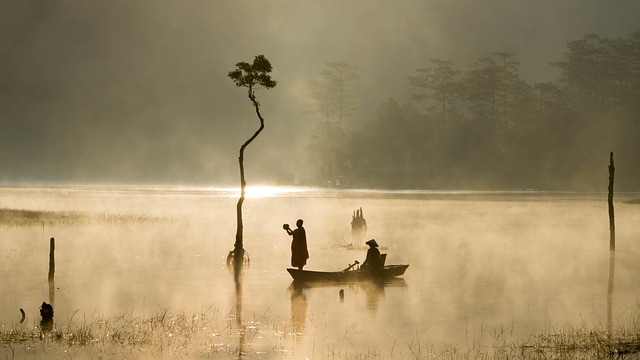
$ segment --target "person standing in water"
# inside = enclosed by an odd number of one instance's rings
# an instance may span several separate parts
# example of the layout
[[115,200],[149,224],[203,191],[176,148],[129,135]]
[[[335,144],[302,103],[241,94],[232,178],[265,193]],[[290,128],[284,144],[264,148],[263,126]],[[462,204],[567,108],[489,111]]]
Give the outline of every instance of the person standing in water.
[[309,256],[306,237],[306,232],[303,226],[303,219],[298,219],[296,223],[297,228],[295,230],[291,230],[289,224],[284,224],[283,228],[289,235],[293,237],[291,245],[291,266],[302,270],[305,265],[307,260]]

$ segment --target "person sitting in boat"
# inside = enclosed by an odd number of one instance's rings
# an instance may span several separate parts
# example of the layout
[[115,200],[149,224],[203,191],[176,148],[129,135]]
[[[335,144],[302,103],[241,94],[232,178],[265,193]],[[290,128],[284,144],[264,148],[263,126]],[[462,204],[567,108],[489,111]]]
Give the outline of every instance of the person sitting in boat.
[[288,224],[284,224],[283,228],[289,235],[293,237],[291,245],[291,266],[302,270],[305,265],[307,260],[309,256],[306,237],[306,232],[303,226],[303,219],[298,219],[296,223],[297,229],[291,230]]
[[378,248],[378,245],[375,239],[371,239],[366,242],[367,245],[369,245],[369,249],[368,249],[365,261],[362,263],[361,268],[369,270],[378,273],[382,268],[381,254]]

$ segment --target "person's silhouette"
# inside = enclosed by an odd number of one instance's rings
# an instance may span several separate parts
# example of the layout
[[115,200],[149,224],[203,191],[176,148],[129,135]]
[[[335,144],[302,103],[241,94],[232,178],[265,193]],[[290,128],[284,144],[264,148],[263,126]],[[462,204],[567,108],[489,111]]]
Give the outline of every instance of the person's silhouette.
[[369,245],[369,249],[368,249],[365,261],[362,263],[361,267],[368,270],[373,272],[377,275],[382,268],[381,255],[379,250],[378,245],[375,239],[371,239],[366,242],[367,245]]
[[297,228],[292,231],[288,224],[284,224],[283,228],[289,235],[293,237],[291,245],[291,266],[302,270],[305,265],[307,260],[309,256],[306,237],[306,232],[303,226],[303,219],[298,219],[296,223]]

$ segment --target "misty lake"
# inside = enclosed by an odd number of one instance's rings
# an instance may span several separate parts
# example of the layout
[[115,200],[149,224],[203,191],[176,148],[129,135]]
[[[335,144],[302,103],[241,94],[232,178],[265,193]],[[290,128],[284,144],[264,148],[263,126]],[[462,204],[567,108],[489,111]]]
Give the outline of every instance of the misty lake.
[[[211,321],[202,332],[211,346],[238,348],[251,357],[268,358],[338,357],[347,354],[373,354],[382,358],[409,357],[417,346],[438,348],[450,344],[464,348],[504,334],[515,339],[527,339],[532,332],[572,324],[608,322],[609,224],[606,193],[466,192],[331,190],[300,188],[251,188],[244,204],[244,242],[252,263],[244,274],[240,299],[224,260],[234,244],[237,193],[234,189],[161,187],[19,187],[0,189],[0,208],[92,214],[103,221],[58,222],[46,221],[28,226],[0,225],[0,327],[38,326],[40,303],[51,300],[48,286],[49,238],[55,237],[55,325],[60,328],[70,323],[122,316],[143,317],[161,313],[207,314]],[[353,244],[350,224],[354,211],[362,207],[368,227],[365,239],[375,238],[387,255],[387,264],[410,264],[405,276],[382,287],[352,284],[294,287],[286,268],[290,266],[290,238],[282,229],[282,223],[294,224],[299,217],[305,220],[310,257],[305,269],[335,271],[365,257],[367,247],[362,243]],[[640,194],[616,194],[616,255],[612,315],[613,323],[621,323],[637,312],[640,295],[640,205],[633,202]],[[244,337],[232,331],[239,319],[243,325]],[[201,349],[186,355],[196,357],[208,354]],[[26,313],[26,323],[20,324],[22,307]],[[138,352],[132,358],[145,358],[145,352]]]

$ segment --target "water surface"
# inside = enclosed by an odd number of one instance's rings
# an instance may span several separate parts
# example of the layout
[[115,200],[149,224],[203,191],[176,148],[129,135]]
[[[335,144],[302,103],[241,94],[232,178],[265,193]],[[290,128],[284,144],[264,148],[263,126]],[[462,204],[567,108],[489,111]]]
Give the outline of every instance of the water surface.
[[[93,319],[123,315],[147,316],[164,311],[195,313],[213,309],[226,319],[235,319],[241,303],[241,321],[261,324],[262,332],[248,340],[245,349],[258,355],[291,354],[306,356],[333,355],[348,351],[394,355],[408,354],[413,342],[467,346],[502,331],[517,339],[527,339],[533,331],[573,323],[607,321],[609,260],[609,233],[606,194],[515,192],[448,192],[336,190],[267,187],[251,190],[244,206],[244,242],[252,263],[245,273],[241,296],[237,302],[235,286],[224,261],[234,242],[237,193],[235,189],[159,187],[34,187],[0,189],[0,208],[117,215],[116,221],[66,224],[44,222],[27,226],[0,226],[0,325],[11,327],[20,322],[20,307],[27,312],[27,324],[36,325],[39,320],[38,308],[42,301],[51,301],[48,284],[49,238],[56,237],[55,320],[59,327],[73,318]],[[350,226],[352,213],[362,206],[368,226],[366,239],[375,238],[387,255],[387,263],[411,264],[403,278],[382,288],[368,285],[335,285],[294,287],[285,268],[289,266],[290,240],[281,225],[305,219],[310,255],[307,269],[334,271],[365,257],[364,243],[353,243]],[[617,248],[612,313],[614,322],[621,323],[636,310],[640,292],[636,280],[640,274],[640,206],[624,202],[637,194],[622,194],[616,197]]]

